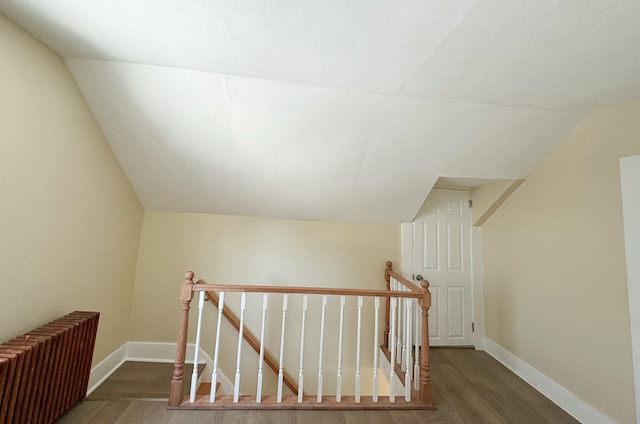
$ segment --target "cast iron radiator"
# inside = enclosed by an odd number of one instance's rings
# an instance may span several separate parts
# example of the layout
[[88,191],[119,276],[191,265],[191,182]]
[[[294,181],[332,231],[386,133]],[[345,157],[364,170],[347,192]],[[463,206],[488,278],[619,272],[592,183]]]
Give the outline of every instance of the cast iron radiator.
[[18,337],[0,344],[0,423],[51,423],[73,405],[84,399],[86,395],[99,317],[99,313],[75,311]]

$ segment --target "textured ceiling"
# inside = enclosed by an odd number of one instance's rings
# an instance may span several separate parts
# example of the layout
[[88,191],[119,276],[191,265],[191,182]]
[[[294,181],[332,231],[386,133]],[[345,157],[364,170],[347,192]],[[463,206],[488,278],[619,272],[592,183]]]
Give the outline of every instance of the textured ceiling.
[[142,203],[147,209],[236,214],[285,218],[371,222],[409,222],[439,176],[481,179],[520,179],[531,174],[591,111],[640,96],[640,1],[545,0],[417,1],[206,1],[138,0],[118,1],[58,0],[0,1],[0,10],[63,57]]

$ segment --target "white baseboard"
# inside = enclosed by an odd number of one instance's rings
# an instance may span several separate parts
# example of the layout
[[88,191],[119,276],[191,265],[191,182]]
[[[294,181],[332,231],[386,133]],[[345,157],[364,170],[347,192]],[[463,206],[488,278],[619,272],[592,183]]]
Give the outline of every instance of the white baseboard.
[[[140,362],[173,363],[175,360],[176,348],[176,343],[132,342],[127,342],[115,351],[91,370],[87,394],[89,395],[126,361]],[[224,393],[233,393],[233,385],[229,379],[219,370],[218,377]],[[213,360],[200,348],[198,363],[204,364],[210,372],[213,368]],[[187,344],[186,363],[193,363],[195,348],[195,344]],[[201,374],[201,378],[206,377]]]
[[615,421],[610,418],[581,399],[574,394],[551,379],[527,363],[488,338],[484,337],[484,344],[485,351],[545,396],[579,421],[586,424],[615,424]]
[[[384,353],[383,353],[381,348],[377,348],[379,349],[379,369],[385,380],[388,384],[385,386],[389,389],[383,390],[381,386],[378,392],[380,396],[387,396],[390,392],[390,382],[389,378],[391,369],[389,361]],[[396,373],[395,375],[394,383],[395,393],[396,396],[404,396],[404,383]]]
[[[175,361],[176,351],[176,343],[139,342],[127,342],[127,360],[135,362],[173,363]],[[185,363],[189,364],[193,362],[195,348],[195,344],[188,344],[187,347]],[[199,360],[200,364],[205,362]]]
[[127,343],[125,343],[91,370],[89,379],[87,395],[91,394],[97,387],[101,384],[118,368],[126,361],[127,353]]

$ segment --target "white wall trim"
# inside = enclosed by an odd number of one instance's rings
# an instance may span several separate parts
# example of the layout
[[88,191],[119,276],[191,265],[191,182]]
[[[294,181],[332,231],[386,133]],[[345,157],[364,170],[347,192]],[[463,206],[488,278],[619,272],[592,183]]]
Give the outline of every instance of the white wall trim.
[[483,270],[482,267],[482,233],[480,227],[471,227],[471,252],[472,274],[472,297],[473,301],[472,305],[474,329],[473,342],[475,349],[480,350],[484,350],[485,331],[484,308]]
[[[173,363],[175,360],[176,348],[176,343],[134,342],[127,342],[115,351],[91,370],[87,394],[89,395],[126,361],[140,362]],[[233,386],[230,380],[219,370],[219,380],[221,384],[223,393],[233,393]],[[213,360],[200,348],[198,363],[206,365],[206,368],[210,373],[213,368]],[[195,344],[187,344],[186,363],[193,363],[195,348]],[[206,375],[201,372],[199,380],[205,379]]]
[[[173,363],[175,361],[176,349],[176,343],[139,342],[127,342],[127,360],[135,362]],[[195,344],[188,344],[187,347],[185,363],[193,363],[195,348]]]
[[485,351],[541,393],[582,423],[615,424],[615,421],[610,418],[569,391],[527,363],[488,338],[485,337],[484,343]]
[[620,159],[621,189],[622,195],[623,217],[626,262],[627,270],[627,280],[632,357],[634,375],[636,420],[640,420],[640,195],[637,190],[640,182],[640,155]]
[[91,394],[97,387],[101,384],[118,368],[126,361],[127,347],[127,343],[125,343],[97,365],[91,369],[89,381],[87,395]]

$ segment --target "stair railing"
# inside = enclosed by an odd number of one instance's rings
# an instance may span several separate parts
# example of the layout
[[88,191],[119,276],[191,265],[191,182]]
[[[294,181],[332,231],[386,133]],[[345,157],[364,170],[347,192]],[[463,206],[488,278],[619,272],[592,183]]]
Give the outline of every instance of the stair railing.
[[429,398],[425,401],[431,405],[430,354],[428,319],[428,312],[431,305],[431,297],[428,280],[422,280],[420,288],[392,269],[392,262],[388,261],[386,265],[385,276],[387,290],[391,292],[411,292],[420,294],[421,298],[403,298],[402,307],[392,308],[389,297],[386,302],[384,347],[386,350],[391,364],[390,368],[396,373],[394,365],[398,364],[400,371],[396,374],[404,374],[405,397],[413,380],[414,390],[419,390]]
[[[265,364],[278,376],[279,370],[278,363],[272,354],[264,348],[260,341],[245,325],[241,332],[244,339],[249,345],[258,355],[262,355]],[[228,308],[220,309],[218,294],[212,291],[205,291],[205,301],[209,300],[213,306],[219,310],[236,331],[240,332],[240,319]],[[293,378],[287,372],[283,372],[283,379],[284,385],[290,389],[294,395],[298,395],[298,388]],[[205,280],[199,280],[194,284],[206,284]],[[262,330],[261,339],[264,339],[264,327]],[[262,359],[259,364],[262,364]]]
[[[193,284],[194,272],[187,272],[181,290],[182,309],[175,363],[169,402],[169,408],[208,409],[274,409],[279,408],[302,409],[376,409],[381,408],[424,409],[433,407],[429,371],[428,310],[432,301],[425,281],[419,289],[392,270],[388,261],[385,275],[388,290],[368,290],[340,288],[299,287]],[[196,329],[196,352],[198,352],[202,327],[202,312],[205,294],[212,300],[219,295],[219,317],[217,327],[211,386],[211,392],[208,396],[196,395],[194,387],[188,396],[183,397],[183,373],[186,351],[190,304],[197,292],[199,301],[198,325]],[[233,396],[216,394],[220,338],[220,317],[225,309],[224,298],[226,293],[241,293],[238,343],[234,390]],[[247,309],[247,293],[262,293],[262,328],[259,352],[258,383],[255,396],[240,395],[240,361],[244,314]],[[278,325],[281,329],[278,371],[278,388],[275,396],[263,396],[261,384],[262,363],[264,356],[264,323],[267,315],[269,296],[282,296],[282,308],[275,313],[282,316]],[[310,297],[321,297],[322,317],[319,337],[320,347],[318,370],[318,389],[315,396],[304,396],[305,327]],[[325,337],[325,314],[328,297],[335,297],[339,304],[339,313],[337,365],[335,396],[323,396],[323,352]],[[390,347],[393,362],[400,356],[400,362],[405,364],[404,401],[396,402],[395,367],[391,365],[388,379],[390,384],[389,397],[378,396],[379,342],[378,328],[381,299],[385,299],[387,307],[384,344]],[[342,396],[343,340],[345,324],[344,315],[347,298],[355,298],[348,303],[357,305],[357,323],[355,377],[355,396]],[[298,387],[298,396],[283,396],[284,371],[283,366],[283,347],[295,337],[286,332],[287,319],[298,319],[301,324]],[[370,380],[361,375],[361,354],[363,350],[361,344],[362,312],[365,298],[373,298],[372,306],[373,310],[374,341],[371,351],[374,366],[373,375]],[[302,295],[301,317],[288,317],[288,295]],[[361,396],[361,387],[364,380],[372,381],[372,396]],[[420,315],[422,327],[420,336],[411,329]],[[410,352],[415,352],[419,371],[407,364],[413,363]],[[192,381],[198,379],[198,364],[196,359]],[[417,336],[422,347],[413,349],[418,343]]]

